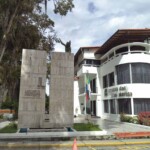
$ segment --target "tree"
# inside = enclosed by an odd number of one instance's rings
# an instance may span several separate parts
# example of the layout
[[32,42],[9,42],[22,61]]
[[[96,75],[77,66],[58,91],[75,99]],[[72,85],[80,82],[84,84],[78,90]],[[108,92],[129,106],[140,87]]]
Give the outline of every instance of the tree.
[[[3,24],[1,23],[5,24],[1,27],[1,31],[2,35],[0,39],[0,62],[1,62],[5,52],[8,42],[8,37],[10,33],[11,35],[13,25],[17,17],[23,15],[24,18],[28,18],[29,19],[32,13],[35,12],[41,13],[41,3],[45,2],[45,10],[47,10],[47,2],[48,0],[11,0],[0,0],[0,16],[1,14],[0,23]],[[53,0],[54,6],[54,13],[64,16],[69,12],[67,11],[72,11],[73,6],[74,8],[73,1],[74,0]],[[33,20],[28,20],[30,21],[34,24]]]
[[[56,34],[53,28],[54,27],[54,23],[46,14],[42,13],[42,9],[41,4],[45,1],[43,0],[0,0],[0,84],[7,92],[8,90],[7,95],[9,96],[11,100],[16,100],[18,96],[20,76],[21,58],[22,50],[23,48],[32,49],[38,49],[45,50],[49,53],[53,48],[54,46],[54,42],[56,38]],[[55,13],[58,13],[65,16],[68,11],[71,11],[70,7],[64,7],[65,5],[65,1],[71,1],[69,0],[62,0],[57,2],[56,0],[54,2],[55,8],[57,11],[55,9]],[[60,2],[63,3],[63,12],[61,7],[60,9],[60,13],[59,12],[58,5],[60,8]],[[48,34],[44,34],[48,31]]]
[[[53,0],[54,6],[54,13],[56,13],[57,15],[57,13],[63,16],[66,16],[68,12],[68,11],[72,11],[72,8],[74,8],[73,0]],[[47,2],[51,0],[44,0],[45,6],[45,14],[47,11]]]

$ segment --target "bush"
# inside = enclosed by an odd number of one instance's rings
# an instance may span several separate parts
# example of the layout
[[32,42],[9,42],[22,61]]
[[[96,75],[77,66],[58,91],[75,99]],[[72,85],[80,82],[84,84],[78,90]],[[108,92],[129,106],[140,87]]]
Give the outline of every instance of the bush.
[[0,119],[3,119],[3,115],[0,115]]
[[120,121],[125,122],[134,123],[138,124],[136,123],[139,123],[138,119],[135,115],[135,117],[127,116],[126,114],[122,113],[120,115]]
[[130,122],[131,123],[139,124],[139,121],[137,116],[133,117],[131,117]]
[[138,117],[139,123],[145,125],[150,126],[150,112],[140,112],[138,115]]
[[130,122],[130,121],[132,118],[133,117],[127,116],[123,113],[121,113],[120,116],[120,121],[125,122]]

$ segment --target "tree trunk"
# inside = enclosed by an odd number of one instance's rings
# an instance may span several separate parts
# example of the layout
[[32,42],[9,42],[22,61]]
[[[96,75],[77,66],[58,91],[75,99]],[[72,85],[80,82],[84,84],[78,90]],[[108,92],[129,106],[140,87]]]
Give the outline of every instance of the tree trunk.
[[12,15],[7,27],[6,31],[4,33],[3,37],[1,41],[0,50],[0,63],[2,60],[3,56],[5,52],[6,46],[8,35],[10,32],[11,28],[13,24],[13,22],[17,14],[19,8],[20,2],[20,0],[19,0],[15,9],[14,13]]

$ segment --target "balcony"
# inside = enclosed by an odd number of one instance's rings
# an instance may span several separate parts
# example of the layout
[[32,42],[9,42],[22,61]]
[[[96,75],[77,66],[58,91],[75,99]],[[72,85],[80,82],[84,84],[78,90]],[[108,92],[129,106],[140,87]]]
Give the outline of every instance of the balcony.
[[[115,47],[110,50],[104,55],[101,58],[101,66],[107,63],[111,60],[117,57],[127,55],[134,54],[148,54],[149,56],[150,52],[150,49],[149,51],[150,45],[150,44],[146,43],[138,42],[135,42],[131,43],[127,43],[119,45]],[[141,56],[143,55],[139,55]],[[133,57],[132,58],[133,60]]]
[[[79,88],[79,95],[82,94],[86,93],[85,92],[85,87],[81,87],[83,88]],[[91,94],[99,93],[98,92],[98,88],[96,87],[92,89],[91,90]]]
[[83,74],[88,73],[93,74],[97,74],[97,67],[99,67],[99,65],[93,65],[95,66],[91,65],[87,65],[83,64],[84,65],[81,65],[79,70],[77,72],[77,76],[81,76]]

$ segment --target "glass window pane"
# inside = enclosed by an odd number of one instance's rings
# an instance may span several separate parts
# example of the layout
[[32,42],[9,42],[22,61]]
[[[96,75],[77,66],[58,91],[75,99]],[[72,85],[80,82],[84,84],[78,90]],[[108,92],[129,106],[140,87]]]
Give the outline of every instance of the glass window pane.
[[104,111],[105,113],[109,113],[109,107],[108,100],[104,100]]
[[132,72],[132,79],[133,83],[150,83],[150,64],[142,63],[133,63],[131,64]]
[[134,114],[136,115],[141,112],[150,111],[150,99],[146,98],[148,99],[144,98],[135,98],[134,101]]
[[114,72],[113,72],[108,75],[109,81],[109,86],[114,86]]
[[107,75],[105,76],[103,76],[103,88],[109,87],[108,86],[108,80]]
[[128,99],[118,99],[118,105],[119,115],[120,113],[131,114],[131,100],[127,98]]
[[115,100],[113,99],[114,100],[110,100],[110,113],[115,114],[116,114],[115,107]]
[[116,66],[117,78],[117,84],[131,83],[130,82],[130,77],[129,64],[124,64]]

